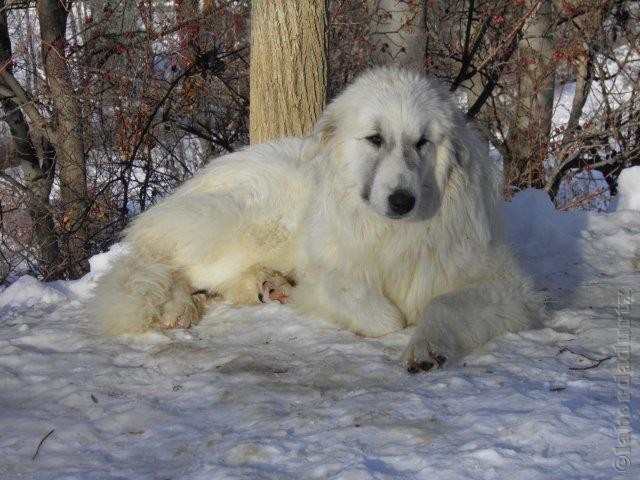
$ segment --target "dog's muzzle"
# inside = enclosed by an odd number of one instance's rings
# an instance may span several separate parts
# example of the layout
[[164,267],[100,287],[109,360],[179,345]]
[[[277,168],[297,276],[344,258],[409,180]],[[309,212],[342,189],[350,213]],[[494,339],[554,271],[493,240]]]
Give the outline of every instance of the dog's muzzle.
[[389,217],[398,217],[403,216],[412,211],[416,203],[416,198],[411,192],[402,189],[398,189],[388,196]]

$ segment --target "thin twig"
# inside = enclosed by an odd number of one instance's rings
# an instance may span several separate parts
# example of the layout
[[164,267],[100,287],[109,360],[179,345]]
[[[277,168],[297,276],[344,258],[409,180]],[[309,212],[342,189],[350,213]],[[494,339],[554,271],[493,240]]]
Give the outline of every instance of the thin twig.
[[597,359],[585,354],[573,351],[567,347],[563,347],[558,353],[560,354],[564,352],[568,352],[577,356],[580,356],[594,363],[591,365],[583,367],[569,367],[569,370],[586,370],[598,367],[601,363],[614,357],[610,356],[604,357],[600,359]]
[[609,187],[605,188],[602,188],[590,194],[576,200],[560,208],[560,210],[565,211],[569,211],[575,207],[583,204],[589,201],[602,195],[609,190]]
[[493,52],[487,56],[483,62],[475,69],[479,71],[486,67],[497,55],[503,48],[510,44],[513,39],[522,28],[527,20],[539,6],[541,0],[538,0],[533,2],[529,9],[525,13],[521,19],[519,20],[503,42],[495,48]]
[[54,433],[54,429],[52,429],[41,439],[34,454],[31,461],[35,461],[36,458],[39,453],[40,449],[46,440]]

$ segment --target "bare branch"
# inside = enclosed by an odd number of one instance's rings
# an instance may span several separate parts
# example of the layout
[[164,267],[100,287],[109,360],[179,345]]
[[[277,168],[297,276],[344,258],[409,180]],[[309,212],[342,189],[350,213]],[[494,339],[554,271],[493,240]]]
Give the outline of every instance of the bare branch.
[[24,111],[31,121],[34,126],[38,128],[45,128],[47,121],[38,111],[33,102],[29,97],[28,93],[23,89],[13,75],[4,67],[0,72],[0,78],[9,90],[3,88],[0,84],[0,94],[6,98],[10,98],[14,97],[17,101],[19,105]]

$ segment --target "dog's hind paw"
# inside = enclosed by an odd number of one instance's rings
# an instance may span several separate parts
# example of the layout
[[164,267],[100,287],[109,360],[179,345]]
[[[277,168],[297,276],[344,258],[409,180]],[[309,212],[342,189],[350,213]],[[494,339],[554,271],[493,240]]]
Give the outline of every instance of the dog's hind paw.
[[266,280],[258,287],[258,298],[260,302],[267,303],[276,301],[283,304],[288,302],[291,285],[285,281],[282,284],[278,285],[270,280]]

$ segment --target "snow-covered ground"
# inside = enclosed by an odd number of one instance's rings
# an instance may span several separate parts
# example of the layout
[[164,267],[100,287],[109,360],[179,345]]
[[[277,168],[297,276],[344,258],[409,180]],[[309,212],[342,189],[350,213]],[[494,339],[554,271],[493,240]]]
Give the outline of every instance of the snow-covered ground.
[[604,214],[554,211],[544,192],[524,191],[506,206],[510,239],[523,266],[549,296],[549,326],[542,330],[505,335],[465,358],[464,363],[433,373],[409,375],[397,361],[411,333],[407,331],[372,340],[337,331],[309,318],[297,318],[283,305],[238,309],[219,306],[194,330],[147,334],[136,338],[107,339],[95,333],[81,305],[97,275],[107,267],[111,253],[93,258],[93,272],[79,281],[44,284],[24,276],[0,294],[0,479],[206,479],[229,478],[460,479],[613,478],[630,461],[625,477],[638,479],[640,452],[637,432],[628,451],[624,447],[627,420],[635,432],[640,431],[639,389],[613,377],[629,365],[615,354],[628,346],[624,321],[631,320],[631,377],[640,372],[640,305],[636,303],[640,289],[640,211],[636,211],[640,192],[640,167],[622,176],[617,210]]

